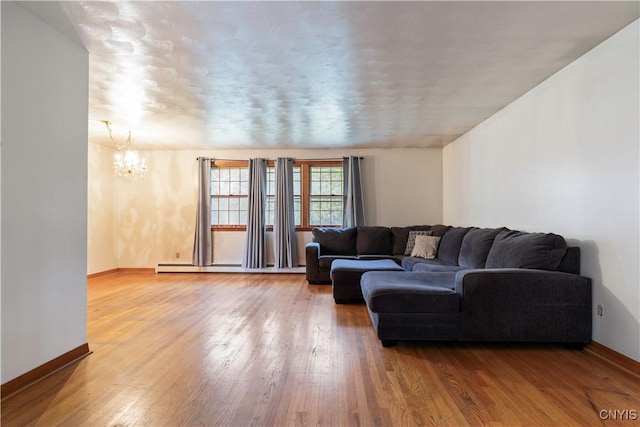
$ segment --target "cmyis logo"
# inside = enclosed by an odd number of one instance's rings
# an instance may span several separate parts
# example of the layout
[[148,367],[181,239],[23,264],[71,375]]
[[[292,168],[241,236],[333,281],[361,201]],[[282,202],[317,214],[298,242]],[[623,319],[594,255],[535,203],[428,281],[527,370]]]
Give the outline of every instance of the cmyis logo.
[[633,409],[615,410],[605,409],[599,410],[599,416],[601,420],[629,420],[629,421],[638,419],[638,414],[637,410]]

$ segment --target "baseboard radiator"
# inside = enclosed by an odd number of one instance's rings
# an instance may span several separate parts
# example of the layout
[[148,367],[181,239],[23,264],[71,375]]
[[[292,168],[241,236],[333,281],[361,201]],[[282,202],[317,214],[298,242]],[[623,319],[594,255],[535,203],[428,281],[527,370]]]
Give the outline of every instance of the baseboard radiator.
[[301,266],[292,268],[276,268],[272,265],[265,267],[267,268],[251,269],[244,268],[239,264],[215,264],[208,266],[195,266],[191,264],[181,263],[159,263],[156,268],[156,273],[187,272],[202,273],[200,272],[223,273],[262,273],[291,274],[305,274],[305,266]]

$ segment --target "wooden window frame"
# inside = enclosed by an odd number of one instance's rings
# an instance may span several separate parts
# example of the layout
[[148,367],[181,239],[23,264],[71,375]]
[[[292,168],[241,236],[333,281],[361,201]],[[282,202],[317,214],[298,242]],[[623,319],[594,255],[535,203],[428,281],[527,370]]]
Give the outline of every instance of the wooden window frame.
[[[211,167],[226,168],[248,168],[249,161],[225,161],[211,160]],[[231,225],[227,224],[225,225],[211,225],[211,229],[215,231],[246,231],[246,225]]]
[[[301,226],[296,226],[296,231],[310,231],[317,226],[313,226],[309,225],[310,170],[311,166],[342,166],[342,161],[338,160],[294,160],[294,166],[301,166]],[[248,167],[249,160],[231,161],[212,160],[211,166],[220,168],[227,167]],[[212,225],[211,229],[215,231],[246,231],[246,225]],[[267,160],[267,167],[275,167],[275,160]],[[267,226],[266,231],[273,231],[273,226]]]
[[[309,178],[308,182],[306,186],[307,190],[306,199],[308,205],[307,206],[306,212],[308,216],[307,220],[304,224],[311,230],[316,227],[340,227],[342,224],[334,224],[318,225],[310,223],[310,204],[311,196],[324,196],[335,197],[337,196],[343,199],[343,194],[337,195],[323,195],[311,194],[311,167],[325,167],[342,168],[342,161],[332,161],[334,162],[326,163],[312,164],[308,165],[308,170],[307,177]],[[344,175],[342,179],[344,183]]]

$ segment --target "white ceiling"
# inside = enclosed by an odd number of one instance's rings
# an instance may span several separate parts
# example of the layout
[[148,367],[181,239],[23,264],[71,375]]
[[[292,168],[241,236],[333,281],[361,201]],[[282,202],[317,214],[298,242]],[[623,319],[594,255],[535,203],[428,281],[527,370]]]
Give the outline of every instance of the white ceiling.
[[90,141],[108,143],[104,120],[111,120],[116,135],[124,135],[130,128],[136,148],[186,149],[237,148],[412,147],[444,146],[639,17],[639,2],[627,2],[189,2],[125,1],[121,2],[61,2],[62,7],[90,54],[89,123]]

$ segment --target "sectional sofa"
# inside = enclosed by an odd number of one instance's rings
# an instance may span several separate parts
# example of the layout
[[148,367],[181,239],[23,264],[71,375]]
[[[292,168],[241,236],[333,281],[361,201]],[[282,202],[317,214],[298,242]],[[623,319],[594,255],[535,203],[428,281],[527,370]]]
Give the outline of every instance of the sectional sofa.
[[[383,346],[395,345],[399,340],[494,341],[513,342],[560,342],[580,347],[591,341],[591,318],[592,302],[591,279],[580,275],[580,251],[578,247],[567,247],[564,237],[550,233],[529,233],[501,228],[452,227],[443,225],[408,227],[362,227],[343,229],[318,228],[313,231],[314,241],[306,245],[307,280],[311,283],[330,283],[332,261],[338,259],[360,260],[393,259],[404,271],[370,271],[363,274],[360,281],[363,298],[373,325]],[[428,240],[437,248],[425,257],[412,256],[408,249],[413,240]]]

